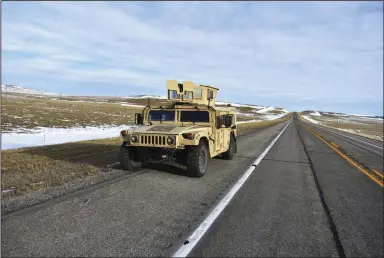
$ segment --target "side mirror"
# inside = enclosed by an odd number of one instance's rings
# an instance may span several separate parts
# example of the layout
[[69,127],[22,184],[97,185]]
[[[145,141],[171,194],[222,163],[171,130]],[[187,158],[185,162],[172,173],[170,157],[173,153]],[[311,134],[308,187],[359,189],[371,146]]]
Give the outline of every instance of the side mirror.
[[143,118],[141,113],[135,113],[135,124],[138,125],[142,125],[143,123]]

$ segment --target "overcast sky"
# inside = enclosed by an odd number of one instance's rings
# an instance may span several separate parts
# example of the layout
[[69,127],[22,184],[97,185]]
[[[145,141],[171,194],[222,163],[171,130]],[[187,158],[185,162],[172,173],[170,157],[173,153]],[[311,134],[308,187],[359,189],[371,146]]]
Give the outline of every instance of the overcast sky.
[[217,98],[234,102],[284,107],[290,111],[317,110],[378,115],[383,115],[383,2],[176,2],[2,2],[2,84],[16,84],[36,89],[82,95],[116,95],[125,96],[139,94],[165,95],[165,79],[189,80],[203,84],[211,84],[221,89]]

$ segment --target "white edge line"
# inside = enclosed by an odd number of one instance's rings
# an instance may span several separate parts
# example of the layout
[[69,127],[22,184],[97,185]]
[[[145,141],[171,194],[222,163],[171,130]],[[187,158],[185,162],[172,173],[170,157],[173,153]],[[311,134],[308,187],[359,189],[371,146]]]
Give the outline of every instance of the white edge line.
[[277,140],[282,134],[291,122],[292,118],[288,123],[282,130],[265,150],[246,171],[240,179],[235,183],[230,190],[216,206],[213,210],[204,220],[194,232],[189,236],[188,240],[188,244],[184,244],[176,251],[172,257],[186,257],[202,237],[217,218],[228,204],[237,192],[245,182],[252,173],[256,167],[271,148]]
[[380,149],[383,149],[383,147],[378,146],[364,141],[348,136],[334,131],[328,130],[323,128],[323,130],[328,132],[330,133],[334,133],[345,137],[350,138],[363,143],[376,147]]

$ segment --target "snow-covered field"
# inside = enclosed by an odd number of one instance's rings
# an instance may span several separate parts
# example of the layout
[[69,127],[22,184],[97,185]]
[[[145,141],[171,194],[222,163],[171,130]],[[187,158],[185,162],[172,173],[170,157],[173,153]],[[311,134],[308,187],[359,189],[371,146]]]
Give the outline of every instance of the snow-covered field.
[[320,116],[322,115],[318,112],[316,111],[311,113],[308,115],[315,116]]
[[285,114],[275,114],[265,115],[261,117],[258,119],[249,120],[243,121],[238,121],[237,124],[240,124],[254,122],[261,122],[267,120],[275,120],[283,117],[287,114],[283,113]]
[[302,115],[303,118],[315,124],[319,124],[319,122],[313,119],[312,119],[308,116]]
[[123,125],[119,126],[111,126],[76,128],[39,128],[31,130],[30,133],[3,133],[1,136],[1,146],[2,150],[21,148],[26,147],[41,146],[64,143],[88,140],[100,139],[105,138],[118,137],[121,130],[126,129],[133,127],[132,125]]
[[269,120],[273,120],[278,119],[290,112],[284,109],[268,106],[252,105],[248,104],[244,104],[232,103],[228,101],[216,101],[216,105],[225,106],[229,104],[237,109],[237,116],[238,124],[254,122]]

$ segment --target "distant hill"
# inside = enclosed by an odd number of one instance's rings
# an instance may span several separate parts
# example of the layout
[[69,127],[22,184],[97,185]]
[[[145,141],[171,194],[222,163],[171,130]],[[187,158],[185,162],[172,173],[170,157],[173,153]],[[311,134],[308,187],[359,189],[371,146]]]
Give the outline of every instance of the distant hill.
[[24,94],[43,95],[48,95],[57,96],[61,94],[50,92],[33,89],[27,88],[23,86],[19,85],[10,85],[4,84],[6,85],[1,85],[1,89],[2,93],[17,93]]

